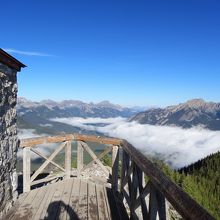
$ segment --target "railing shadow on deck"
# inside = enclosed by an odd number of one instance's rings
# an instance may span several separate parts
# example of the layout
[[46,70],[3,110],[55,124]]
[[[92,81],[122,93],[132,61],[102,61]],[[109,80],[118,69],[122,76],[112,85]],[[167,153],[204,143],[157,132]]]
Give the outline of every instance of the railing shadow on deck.
[[50,205],[48,207],[46,217],[45,216],[44,220],[49,220],[58,219],[57,216],[59,216],[63,213],[66,213],[67,217],[67,219],[70,219],[79,220],[79,218],[75,211],[74,211],[72,207],[66,204],[62,201],[57,201],[50,203]]
[[[96,163],[109,178],[111,182],[111,193],[109,190],[108,197],[110,201],[112,196],[121,201],[130,219],[166,219],[167,216],[166,209],[167,200],[184,219],[201,220],[208,220],[214,219],[207,211],[196,202],[150,161],[141,153],[129,143],[125,140],[106,137],[82,135],[78,134],[70,134],[66,135],[21,140],[20,145],[23,150],[23,191],[26,192],[30,191],[32,185],[50,181],[55,178],[62,178],[67,179],[71,177],[71,142],[77,141],[77,172],[76,176],[80,178],[82,172],[92,164]],[[31,168],[30,150],[46,160],[35,173],[31,177],[30,166]],[[52,177],[47,177],[36,181],[37,176],[49,165],[47,164],[52,164],[63,172]],[[49,143],[62,143],[49,157],[44,155],[35,148],[38,145],[46,144]],[[63,167],[53,161],[54,157],[63,149],[65,149],[65,166]],[[105,144],[105,149],[97,156],[93,150],[89,147],[88,143]],[[101,160],[104,156],[111,153],[112,167],[110,171],[103,164]],[[91,156],[92,161],[85,165],[83,158],[85,151]],[[113,207],[116,204],[109,204]],[[148,180],[145,184],[146,176]]]

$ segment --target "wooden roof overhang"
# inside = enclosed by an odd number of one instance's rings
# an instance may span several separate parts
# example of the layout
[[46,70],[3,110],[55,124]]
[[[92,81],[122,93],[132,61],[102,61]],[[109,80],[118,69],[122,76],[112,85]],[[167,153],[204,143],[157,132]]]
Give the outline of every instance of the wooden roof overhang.
[[20,71],[21,69],[22,68],[27,67],[25,65],[9,54],[0,48],[0,62],[6,65],[11,68],[16,69],[14,70]]

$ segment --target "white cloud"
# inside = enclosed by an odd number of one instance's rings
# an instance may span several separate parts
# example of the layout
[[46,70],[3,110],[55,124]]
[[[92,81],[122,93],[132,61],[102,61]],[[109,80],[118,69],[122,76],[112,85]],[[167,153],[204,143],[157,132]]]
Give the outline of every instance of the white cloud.
[[48,123],[46,124],[39,124],[39,126],[44,127],[53,127],[53,125]]
[[[77,127],[88,130],[97,130],[97,128],[101,127],[105,126],[103,125],[115,124],[119,124],[125,121],[126,119],[121,117],[111,118],[85,118],[77,117],[74,117],[70,118],[54,118],[49,120],[54,121],[71,125],[73,125],[76,127]],[[103,126],[99,126],[102,124]]]
[[36,130],[32,129],[18,129],[18,138],[21,139],[32,138],[41,136],[42,135],[38,135],[36,132]]
[[[85,119],[81,118],[60,118],[58,119],[53,119],[53,120],[90,130],[95,130],[103,133],[110,136],[126,139],[128,141],[146,155],[156,156],[162,159],[173,167],[175,168],[179,168],[194,162],[212,153],[214,153],[220,150],[220,131],[212,131],[199,128],[184,129],[176,127],[163,126],[143,125],[136,122],[129,122],[122,118],[111,118],[107,119],[95,118],[89,118]],[[109,125],[103,126],[95,126],[96,123],[105,123]]]
[[16,54],[31,56],[38,56],[49,57],[53,57],[54,55],[49,54],[40,52],[28,51],[23,51],[9,48],[6,48],[2,49],[9,53]]

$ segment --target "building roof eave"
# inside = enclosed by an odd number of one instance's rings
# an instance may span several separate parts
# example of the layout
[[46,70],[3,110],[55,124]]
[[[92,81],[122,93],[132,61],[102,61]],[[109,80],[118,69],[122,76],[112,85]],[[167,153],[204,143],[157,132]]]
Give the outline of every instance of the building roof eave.
[[25,65],[9,54],[2,49],[0,47],[0,62],[18,71],[22,70],[20,69],[23,68],[27,66]]

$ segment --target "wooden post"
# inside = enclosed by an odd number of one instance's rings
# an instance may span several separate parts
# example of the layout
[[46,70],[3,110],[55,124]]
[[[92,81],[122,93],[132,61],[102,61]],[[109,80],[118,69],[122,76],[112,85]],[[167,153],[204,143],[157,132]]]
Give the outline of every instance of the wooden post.
[[70,178],[71,170],[71,141],[69,141],[66,143],[65,150],[65,179],[69,179]]
[[30,176],[31,170],[30,151],[30,147],[26,147],[24,148],[23,149],[23,193],[31,191],[30,190]]
[[136,219],[138,219],[137,215],[135,211],[135,202],[137,197],[138,183],[137,168],[136,164],[134,162],[133,168],[133,172],[131,186],[130,197],[131,201],[131,205],[130,210],[132,218],[131,216],[131,218]]
[[112,190],[114,191],[118,191],[118,175],[119,159],[119,147],[117,146],[113,146],[112,153]]
[[126,154],[125,156],[126,152],[123,150],[125,149],[122,149],[123,155],[122,153],[122,157],[121,164],[122,162],[121,167],[121,179],[120,177],[121,181],[120,180],[121,183],[120,188],[120,192],[123,198],[123,189],[124,187],[122,183],[123,183],[125,177],[126,169],[125,162],[125,158]]
[[162,193],[161,194],[159,190],[157,190],[157,197],[158,207],[158,211],[159,219],[162,220],[166,220],[166,207],[165,198]]
[[[131,184],[131,180],[133,168],[134,163],[130,160],[130,156],[131,155],[127,154],[127,152],[123,151],[126,153],[123,155],[125,159],[124,161],[125,165],[125,174],[126,174],[125,176],[127,177],[128,187],[128,191],[131,196],[131,191],[132,187]],[[129,172],[129,171],[131,171],[130,175]]]
[[150,187],[150,191],[149,206],[149,219],[152,220],[156,219],[158,209],[158,205],[156,195],[156,190],[153,184],[151,183]]
[[83,167],[83,149],[82,145],[80,141],[78,141],[77,144],[77,175],[79,178],[81,170]]

